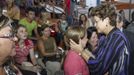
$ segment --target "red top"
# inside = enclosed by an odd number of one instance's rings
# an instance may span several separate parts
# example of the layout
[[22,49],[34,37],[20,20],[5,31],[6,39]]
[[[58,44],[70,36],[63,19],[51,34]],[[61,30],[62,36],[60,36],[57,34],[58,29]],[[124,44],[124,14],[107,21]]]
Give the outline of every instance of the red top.
[[15,51],[16,50],[15,60],[18,64],[22,64],[22,62],[27,61],[27,57],[30,51],[30,49],[34,47],[34,46],[31,40],[25,40],[24,47],[23,48],[19,48],[21,47],[17,44],[19,43],[16,43]]
[[73,51],[74,50],[69,50],[69,52],[68,52],[66,57],[65,60],[64,65],[64,69],[65,75],[90,75],[89,72],[89,71],[88,67],[86,63],[82,57],[78,55],[79,54]]

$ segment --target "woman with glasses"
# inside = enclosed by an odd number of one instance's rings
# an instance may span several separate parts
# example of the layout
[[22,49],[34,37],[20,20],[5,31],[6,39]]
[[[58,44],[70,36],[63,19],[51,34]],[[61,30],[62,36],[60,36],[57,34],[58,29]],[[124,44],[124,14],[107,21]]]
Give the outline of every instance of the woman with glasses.
[[18,68],[13,64],[12,59],[12,55],[13,57],[16,53],[14,47],[15,49],[15,41],[17,41],[17,39],[14,35],[14,31],[12,30],[14,30],[10,23],[10,19],[5,16],[2,14],[3,6],[0,5],[0,75],[22,75],[22,74]]

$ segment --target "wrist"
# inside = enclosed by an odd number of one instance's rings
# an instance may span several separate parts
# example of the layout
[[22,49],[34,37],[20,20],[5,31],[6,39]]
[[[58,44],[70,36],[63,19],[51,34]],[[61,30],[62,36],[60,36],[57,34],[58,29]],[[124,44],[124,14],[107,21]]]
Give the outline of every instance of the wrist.
[[83,50],[79,52],[80,57],[84,51],[85,50]]

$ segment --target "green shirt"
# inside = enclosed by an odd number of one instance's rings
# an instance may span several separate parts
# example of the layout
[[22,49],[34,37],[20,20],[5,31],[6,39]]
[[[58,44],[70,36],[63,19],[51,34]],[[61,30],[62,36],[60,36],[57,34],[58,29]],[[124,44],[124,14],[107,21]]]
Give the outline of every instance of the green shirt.
[[32,31],[37,28],[37,23],[34,21],[31,22],[31,23],[26,20],[26,18],[24,18],[20,20],[19,23],[20,24],[25,26],[28,32],[28,37],[31,37],[32,35]]

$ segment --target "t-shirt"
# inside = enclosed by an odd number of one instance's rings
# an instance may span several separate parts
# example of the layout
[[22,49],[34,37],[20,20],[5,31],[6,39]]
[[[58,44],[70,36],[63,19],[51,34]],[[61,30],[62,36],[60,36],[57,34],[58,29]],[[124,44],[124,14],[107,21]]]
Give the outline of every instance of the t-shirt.
[[19,23],[20,24],[25,26],[27,30],[28,34],[28,37],[31,37],[32,36],[32,32],[36,27],[37,29],[37,23],[34,21],[31,22],[31,23],[26,20],[28,19],[24,18],[20,20]]
[[88,67],[86,63],[82,57],[78,55],[79,54],[72,50],[69,50],[65,59],[64,66],[64,71],[65,75],[90,75],[89,72],[89,71]]

